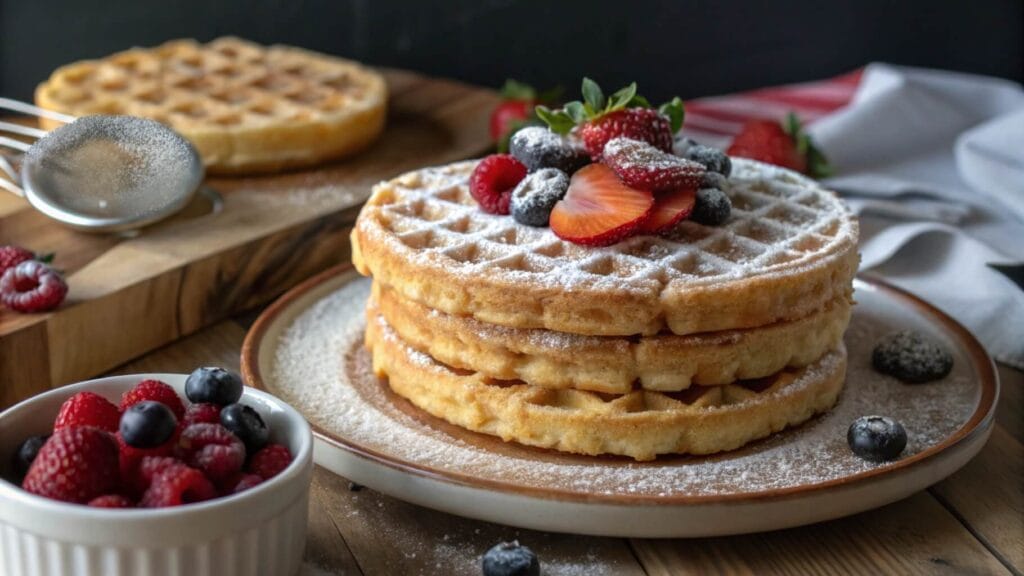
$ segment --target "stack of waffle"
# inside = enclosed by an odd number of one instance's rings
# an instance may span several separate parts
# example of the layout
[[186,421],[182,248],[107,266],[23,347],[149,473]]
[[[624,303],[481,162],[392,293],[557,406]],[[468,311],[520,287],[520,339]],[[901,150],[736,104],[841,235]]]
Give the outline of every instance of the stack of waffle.
[[481,211],[467,190],[473,161],[420,170],[376,186],[353,231],[353,261],[360,272],[375,278],[367,312],[366,344],[372,353],[374,370],[398,394],[430,414],[467,429],[528,445],[590,455],[615,454],[646,461],[667,453],[707,454],[732,449],[804,421],[834,405],[844,383],[846,355],[842,340],[850,315],[853,277],[858,263],[856,220],[834,195],[806,177],[755,162],[735,159],[730,186],[733,214],[723,226],[709,227],[685,220],[669,237],[638,236],[606,248],[580,246],[560,240],[548,228],[533,228]]

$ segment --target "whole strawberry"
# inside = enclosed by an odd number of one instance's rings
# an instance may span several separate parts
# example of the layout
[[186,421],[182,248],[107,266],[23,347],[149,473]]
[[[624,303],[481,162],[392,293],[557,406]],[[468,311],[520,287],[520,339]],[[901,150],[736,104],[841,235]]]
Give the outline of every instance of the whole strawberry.
[[606,98],[596,82],[584,77],[582,87],[584,102],[575,101],[567,103],[561,110],[551,110],[543,106],[537,106],[536,113],[555,133],[566,134],[574,128],[594,161],[600,161],[607,142],[619,136],[648,143],[661,151],[668,152],[672,150],[673,136],[682,125],[684,115],[683,102],[678,98],[674,98],[657,109],[652,108],[647,100],[638,94],[635,82]]
[[159,402],[170,408],[179,422],[185,417],[185,408],[178,394],[170,385],[158,380],[144,380],[122,395],[120,406],[122,412],[141,401],[152,401]]
[[120,422],[121,413],[117,406],[95,393],[86,391],[75,394],[63,403],[54,424],[54,430],[76,426],[94,426],[111,433],[116,433]]
[[507,150],[508,139],[514,131],[528,123],[533,115],[533,109],[537,102],[537,93],[531,86],[508,78],[501,90],[502,101],[491,113],[489,126],[491,139],[498,145],[499,151]]
[[118,460],[118,447],[113,435],[98,428],[89,426],[58,429],[43,446],[31,466],[22,484],[26,491],[56,500],[84,504],[97,497],[115,492],[119,481]]
[[44,263],[34,260],[26,260],[6,270],[0,278],[0,302],[6,307],[19,312],[30,313],[49,311],[59,306],[67,294],[68,287],[60,273]]
[[818,178],[827,176],[830,172],[827,160],[823,153],[815,147],[811,139],[802,129],[799,121],[795,114],[789,113],[784,124],[768,120],[754,120],[746,123],[727,150],[727,155],[748,158],[783,167]]
[[8,245],[0,246],[0,278],[9,269],[25,261],[37,259],[34,253],[18,246]]

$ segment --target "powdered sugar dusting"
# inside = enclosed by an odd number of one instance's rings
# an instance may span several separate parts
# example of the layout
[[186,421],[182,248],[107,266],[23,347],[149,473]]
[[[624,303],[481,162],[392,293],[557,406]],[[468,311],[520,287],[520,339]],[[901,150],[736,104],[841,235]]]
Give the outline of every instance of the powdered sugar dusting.
[[535,228],[518,224],[511,218],[482,212],[468,193],[468,179],[476,162],[470,161],[419,170],[377,187],[357,225],[368,243],[378,244],[418,268],[442,267],[454,278],[487,276],[493,280],[517,284],[528,283],[569,289],[584,288],[609,289],[646,294],[657,293],[671,285],[681,289],[753,277],[803,273],[828,258],[839,257],[856,244],[857,226],[850,212],[836,196],[812,180],[790,171],[738,158],[734,160],[728,193],[733,205],[732,217],[720,226],[707,226],[684,220],[669,237],[637,236],[605,248],[579,246],[559,239],[549,228]]
[[[965,423],[978,401],[979,394],[972,365],[949,337],[923,318],[880,293],[860,285],[859,300],[846,340],[850,358],[847,385],[835,410],[794,430],[784,432],[739,451],[708,458],[668,458],[649,463],[580,457],[567,460],[539,457],[536,451],[499,456],[424,425],[389,405],[380,386],[364,387],[362,393],[349,383],[346,366],[359,368],[355,378],[372,378],[362,346],[365,304],[370,288],[370,280],[352,281],[302,312],[283,334],[276,348],[267,385],[314,423],[356,443],[423,466],[504,482],[511,478],[524,485],[587,494],[622,495],[724,495],[809,485],[845,477],[877,467],[852,455],[845,444],[846,429],[855,418],[869,414],[885,414],[902,422],[910,438],[905,456],[915,454],[943,440]],[[938,383],[910,386],[874,372],[869,365],[872,346],[881,336],[899,327],[924,331],[955,353],[954,373]]]

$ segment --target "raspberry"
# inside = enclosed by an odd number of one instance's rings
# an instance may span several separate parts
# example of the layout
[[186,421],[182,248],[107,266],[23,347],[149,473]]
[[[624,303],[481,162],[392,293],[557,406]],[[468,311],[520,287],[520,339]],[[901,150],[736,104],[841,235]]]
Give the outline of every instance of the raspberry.
[[216,491],[210,480],[205,477],[201,471],[189,467],[184,464],[178,464],[164,469],[156,473],[149,487],[144,494],[140,502],[141,507],[151,508],[175,506],[208,500],[217,496]]
[[37,259],[32,252],[17,246],[7,245],[5,246],[0,246],[0,277],[2,277],[6,270],[15,266],[25,261]]
[[245,446],[239,438],[219,424],[199,423],[185,428],[179,440],[178,454],[184,462],[203,471],[215,483],[241,470],[246,458]]
[[99,496],[113,492],[118,485],[118,448],[113,436],[107,432],[93,426],[81,426],[55,430],[50,439],[43,445],[25,477],[22,486],[26,491],[56,500],[78,503],[85,503]]
[[481,160],[474,169],[470,179],[470,193],[484,211],[493,214],[508,215],[511,192],[526,175],[527,171],[526,166],[514,157],[508,154],[494,154]]
[[164,470],[185,463],[175,457],[165,456],[146,456],[141,459],[138,470],[138,476],[143,482],[147,489],[155,476]]
[[187,427],[193,424],[200,423],[209,423],[216,424],[220,422],[220,415],[221,407],[215,404],[207,403],[192,404],[187,407],[183,421],[183,426]]
[[609,141],[604,149],[603,160],[629,187],[656,192],[671,192],[682,188],[695,189],[701,184],[705,170],[703,165],[664,152],[645,142],[623,137],[618,137]]
[[11,309],[19,312],[30,313],[49,311],[59,306],[66,296],[68,289],[67,285],[59,273],[48,265],[34,260],[28,260],[6,270],[0,278],[0,303]]
[[247,474],[242,476],[234,486],[231,492],[235,494],[239,493],[252,488],[260,484],[264,481],[264,478],[257,474]]
[[88,505],[92,507],[105,508],[132,508],[135,506],[133,501],[125,496],[118,494],[107,494],[93,499],[88,502]]
[[54,424],[54,430],[77,426],[94,426],[111,433],[117,432],[121,415],[118,407],[98,394],[86,391],[75,394],[63,403]]
[[258,475],[264,479],[269,479],[281,472],[291,463],[293,458],[289,450],[285,446],[278,444],[270,444],[252,456],[248,468],[250,472]]
[[579,135],[591,157],[596,161],[601,159],[605,146],[609,141],[617,137],[625,137],[645,142],[666,153],[672,151],[673,137],[669,118],[654,109],[644,108],[629,108],[610,112],[579,126]]
[[119,450],[119,467],[122,483],[126,490],[134,494],[141,494],[149,484],[149,479],[143,477],[140,471],[142,463],[148,459],[172,456],[177,445],[178,433],[176,432],[168,441],[161,445],[153,448],[138,448],[128,445],[118,433],[116,438]]
[[175,390],[166,383],[156,380],[144,380],[128,391],[123,394],[120,405],[122,413],[133,405],[146,400],[159,402],[171,409],[178,421],[184,419],[185,411],[183,403]]

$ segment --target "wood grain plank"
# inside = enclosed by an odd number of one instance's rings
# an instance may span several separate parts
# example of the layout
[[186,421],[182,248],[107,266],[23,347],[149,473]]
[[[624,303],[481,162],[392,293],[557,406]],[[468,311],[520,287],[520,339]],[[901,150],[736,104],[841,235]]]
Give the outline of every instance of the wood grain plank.
[[999,558],[1019,573],[1024,573],[1024,445],[1000,426],[996,426],[987,444],[977,457],[955,474],[931,488],[931,492],[948,508]]
[[317,466],[314,472],[310,498],[309,525],[305,557],[306,574],[313,573],[329,574],[333,576],[357,576],[363,574],[342,535],[334,523],[323,497],[326,488],[324,478],[332,474]]
[[179,216],[132,235],[87,235],[64,228],[27,208],[21,200],[4,198],[0,215],[0,243],[18,243],[38,251],[58,251],[57,265],[66,271],[71,290],[65,305],[50,314],[26,316],[0,311],[0,340],[8,340],[1,349],[28,349],[38,344],[38,323],[47,325],[48,353],[0,369],[0,397],[7,403],[43,389],[91,376],[236,313],[264,303],[313,274],[348,259],[348,232],[359,207],[374,183],[423,165],[441,164],[478,155],[490,147],[486,120],[499,98],[494,91],[402,71],[386,70],[384,74],[393,89],[388,125],[382,138],[367,150],[346,160],[310,170],[269,176],[211,179],[205,184],[223,195],[223,210],[211,211],[212,204],[200,198]]
[[652,576],[700,574],[746,575],[849,574],[1009,574],[1008,570],[993,556],[932,496],[923,491],[907,499],[879,509],[842,519],[810,526],[747,536],[665,541],[636,540],[630,541],[646,571]]
[[235,371],[239,371],[240,351],[245,335],[245,329],[233,321],[224,321],[159,349],[135,360],[124,364],[106,374],[111,375],[142,373],[189,373],[199,366],[219,366]]
[[501,541],[517,539],[537,552],[542,564],[542,573],[548,576],[642,576],[643,572],[623,540],[536,532],[465,519],[402,502],[382,495],[368,488],[353,492],[348,489],[348,481],[328,474],[320,477],[324,488],[319,494],[363,571],[367,575],[479,576],[481,557],[488,548]]
[[1024,445],[1024,371],[1016,370],[1003,364],[996,364],[1001,384],[999,403],[997,409],[997,422],[1014,438]]

